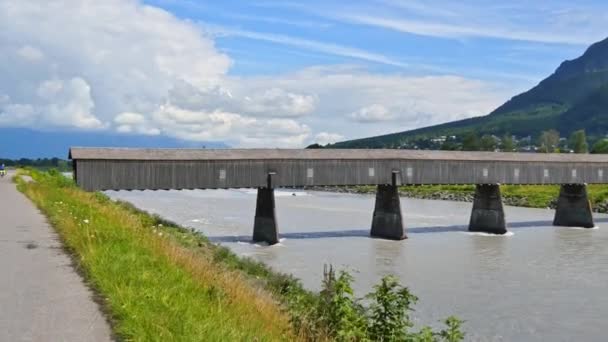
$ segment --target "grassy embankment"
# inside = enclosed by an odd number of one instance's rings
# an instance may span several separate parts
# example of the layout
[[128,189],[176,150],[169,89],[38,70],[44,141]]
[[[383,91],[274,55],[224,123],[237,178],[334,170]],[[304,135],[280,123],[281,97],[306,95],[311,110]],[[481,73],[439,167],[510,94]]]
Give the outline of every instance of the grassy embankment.
[[126,340],[153,341],[181,340],[186,341],[220,341],[291,340],[304,337],[294,335],[289,316],[278,299],[282,293],[290,291],[304,297],[308,295],[295,280],[287,276],[273,273],[261,264],[238,258],[227,250],[209,243],[205,238],[182,228],[171,227],[160,219],[144,214],[125,204],[113,202],[102,194],[84,192],[75,187],[72,182],[59,175],[29,171],[34,182],[26,182],[17,176],[18,188],[28,196],[49,218],[86,280],[98,295],[99,301],[109,317],[114,332],[118,338]]
[[410,317],[411,307],[417,298],[390,276],[384,277],[365,298],[356,298],[351,286],[352,278],[347,272],[334,273],[331,268],[325,273],[320,293],[315,294],[305,290],[295,278],[272,271],[261,263],[238,257],[225,248],[210,243],[204,236],[138,210],[131,205],[113,201],[103,194],[82,192],[68,179],[57,172],[28,171],[34,182],[25,182],[22,177],[15,177],[19,187],[47,216],[59,234],[76,265],[92,288],[111,322],[114,332],[119,339],[143,341],[267,341],[275,340],[344,341],[413,341],[428,342],[443,341],[454,342],[463,340],[462,321],[454,317],[446,318],[444,330],[434,331],[426,325],[414,333]]
[[[525,207],[538,208],[547,208],[553,205],[559,194],[560,187],[556,185],[501,185],[501,193],[505,204]],[[421,186],[403,186],[399,188],[400,193],[406,196],[416,198],[451,199],[460,200],[472,199],[475,189],[475,185],[423,185]],[[604,211],[606,210],[599,205],[608,203],[608,187],[604,185],[588,185],[589,198],[595,210]],[[353,191],[360,193],[375,193],[375,187],[359,187]]]

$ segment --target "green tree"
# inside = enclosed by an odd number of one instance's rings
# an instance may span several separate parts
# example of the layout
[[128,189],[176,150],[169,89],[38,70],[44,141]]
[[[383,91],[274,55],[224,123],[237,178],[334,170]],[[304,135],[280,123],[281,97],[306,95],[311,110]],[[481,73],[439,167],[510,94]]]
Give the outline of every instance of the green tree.
[[515,149],[515,143],[513,137],[509,134],[505,134],[501,141],[501,150],[504,152],[513,152]]
[[445,140],[447,141],[443,142],[440,148],[441,150],[450,151],[454,151],[459,149],[459,145],[455,142],[451,140]]
[[602,140],[598,140],[593,146],[591,150],[591,153],[596,154],[608,154],[608,139],[600,139]]
[[312,144],[306,147],[306,149],[319,149],[323,148],[323,146],[317,143],[313,143],[315,144]]
[[588,153],[588,144],[584,128],[583,130],[579,130],[572,133],[570,137],[569,142],[570,147],[574,150],[574,153]]
[[465,151],[478,151],[480,146],[479,145],[479,139],[477,135],[474,131],[470,131],[464,135],[462,142],[462,150]]
[[540,152],[545,153],[553,153],[558,152],[558,146],[560,138],[559,132],[553,130],[543,131],[541,134],[539,141],[540,148]]
[[483,135],[481,139],[479,144],[480,146],[480,150],[483,151],[495,151],[497,147],[497,143],[495,138],[493,136],[489,135]]

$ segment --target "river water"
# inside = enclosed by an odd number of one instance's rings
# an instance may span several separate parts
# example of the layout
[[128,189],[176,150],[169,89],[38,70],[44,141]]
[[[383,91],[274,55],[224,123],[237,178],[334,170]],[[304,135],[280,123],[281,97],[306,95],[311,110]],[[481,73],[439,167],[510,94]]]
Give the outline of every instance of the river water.
[[266,246],[250,243],[256,199],[256,190],[195,190],[179,191],[107,192],[111,197],[131,202],[140,208],[202,232],[212,240],[228,247],[238,254],[252,257],[268,264],[277,270],[290,273],[301,279],[304,285],[311,289],[319,289],[324,264],[331,264],[354,273],[356,295],[364,296],[383,275],[394,274],[420,298],[414,315],[417,322],[437,326],[438,321],[453,314],[465,320],[466,340],[482,341],[606,341],[604,325],[608,312],[608,230],[602,228],[608,221],[608,215],[596,215],[597,229],[556,228],[551,225],[554,212],[550,210],[506,207],[506,212],[510,233],[506,236],[491,236],[466,232],[471,208],[470,203],[402,199],[402,208],[409,238],[404,241],[391,241],[369,238],[369,231],[375,196],[316,192],[298,192],[276,191],[277,214],[282,241],[276,246]]

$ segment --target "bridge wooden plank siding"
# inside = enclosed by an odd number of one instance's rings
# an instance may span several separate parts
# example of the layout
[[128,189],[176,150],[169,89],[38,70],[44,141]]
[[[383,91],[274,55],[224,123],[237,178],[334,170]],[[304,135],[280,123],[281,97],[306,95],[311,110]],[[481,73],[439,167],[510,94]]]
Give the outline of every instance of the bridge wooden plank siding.
[[[107,148],[84,148],[72,147],[69,154],[74,163],[74,175],[77,185],[88,191],[111,190],[129,190],[263,188],[317,186],[390,185],[379,190],[378,197],[391,208],[375,208],[380,218],[374,216],[374,222],[393,222],[397,225],[401,224],[401,217],[384,218],[384,212],[394,216],[399,204],[385,198],[395,198],[392,187],[403,184],[569,184],[606,183],[608,176],[608,156],[583,154],[546,154],[448,151],[312,149],[151,149]],[[497,186],[493,191],[478,191],[476,196],[485,200],[488,205],[477,206],[476,217],[482,221],[470,222],[478,230],[486,226],[501,226],[499,221],[502,213],[502,203],[497,206],[496,197],[500,202],[500,193]],[[580,205],[581,201],[587,201],[585,186],[579,187],[570,187],[560,195],[560,201],[569,203],[580,196],[584,197],[577,205],[561,205],[565,208],[577,208],[577,222],[581,222],[581,211],[589,205]],[[379,231],[397,231],[400,227],[382,227]],[[393,238],[402,239],[406,236],[403,232],[394,234]],[[568,219],[559,219],[559,224],[568,224]],[[391,233],[382,235],[390,238]],[[572,215],[559,215],[566,218]],[[491,230],[497,232],[505,229]]]

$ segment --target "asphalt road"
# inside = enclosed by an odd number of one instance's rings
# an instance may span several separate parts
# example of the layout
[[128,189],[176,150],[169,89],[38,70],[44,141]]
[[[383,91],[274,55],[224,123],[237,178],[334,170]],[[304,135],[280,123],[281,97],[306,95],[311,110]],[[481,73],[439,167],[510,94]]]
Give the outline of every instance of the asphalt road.
[[45,218],[24,195],[18,192],[9,175],[0,180],[0,341],[79,341],[112,341],[110,329],[97,304],[93,301],[91,292],[85,285],[81,277],[75,272],[70,259],[61,248],[61,244],[55,232],[46,222]]

